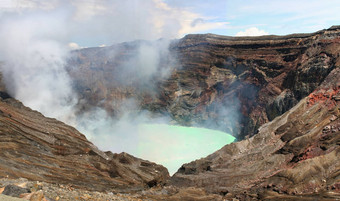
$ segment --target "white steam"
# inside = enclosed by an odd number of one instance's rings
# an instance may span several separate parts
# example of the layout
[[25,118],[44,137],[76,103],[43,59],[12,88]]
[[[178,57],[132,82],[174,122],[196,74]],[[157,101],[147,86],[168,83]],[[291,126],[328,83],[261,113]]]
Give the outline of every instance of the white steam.
[[0,21],[1,25],[0,34],[0,60],[4,61],[1,71],[10,95],[24,102],[24,104],[43,113],[43,114],[66,121],[73,115],[72,108],[76,102],[76,98],[72,92],[70,79],[64,68],[68,50],[61,42],[65,34],[63,28],[66,18],[63,12],[58,11],[53,13],[44,12],[25,15],[12,16],[4,18]]
[[[173,55],[170,55],[169,48],[170,41],[165,39],[150,42],[142,41],[138,43],[135,54],[133,54],[131,58],[129,58],[117,67],[113,75],[116,82],[119,82],[120,85],[124,86],[132,84],[141,86],[145,85],[144,87],[150,88],[154,87],[152,81],[156,79],[160,80],[168,77],[172,69],[175,64],[175,59]],[[117,55],[117,53],[113,51],[110,51],[111,56],[113,55]],[[111,58],[111,63],[113,58],[113,60],[118,59],[115,57]],[[110,56],[107,57],[110,58]]]
[[[181,36],[193,30],[202,30],[216,26],[203,20],[204,16],[170,7],[160,0],[120,0],[87,1],[77,0],[73,1],[55,0],[43,3],[35,0],[20,0],[15,3],[9,3],[0,8],[0,60],[2,64],[0,67],[7,89],[11,96],[21,101],[26,105],[41,112],[46,116],[53,117],[75,126],[80,130],[102,149],[118,152],[131,150],[138,143],[149,139],[140,133],[136,126],[142,123],[168,123],[169,119],[150,118],[150,114],[143,112],[138,112],[137,104],[130,105],[122,110],[128,111],[118,120],[111,117],[102,109],[96,108],[76,117],[76,106],[79,100],[72,88],[72,81],[65,68],[66,62],[70,55],[70,50],[86,46],[115,43],[136,40],[156,40],[160,38],[172,38]],[[137,54],[121,67],[116,75],[120,75],[121,83],[128,82],[142,81],[143,85],[150,87],[154,78],[166,78],[169,74],[170,69],[162,67],[162,58],[167,58],[169,41],[160,39],[157,43],[142,43],[137,50]],[[108,58],[114,58],[116,54],[112,51]],[[130,74],[138,74],[131,80]],[[224,25],[219,22],[218,26]]]
[[[180,21],[193,21],[199,15],[171,8],[161,1],[154,0],[139,1],[135,0],[117,1],[86,1],[76,0],[69,3],[62,0],[55,0],[47,2],[42,2],[30,0],[19,0],[14,3],[10,1],[0,6],[0,61],[5,63],[0,67],[9,92],[14,97],[22,101],[26,105],[41,112],[46,115],[65,121],[74,115],[73,107],[76,103],[77,98],[72,91],[71,82],[65,70],[65,63],[71,49],[77,49],[85,45],[113,43],[140,39],[155,40],[162,37],[169,38],[178,37],[181,30],[187,26]],[[160,50],[162,55],[167,54],[168,41],[155,44],[147,44],[141,45],[136,58],[131,59],[128,68],[124,68],[125,74],[135,73],[137,68],[140,80],[150,80],[157,72],[157,76],[165,77],[168,73],[168,69],[158,69]],[[127,77],[123,77],[125,82]]]

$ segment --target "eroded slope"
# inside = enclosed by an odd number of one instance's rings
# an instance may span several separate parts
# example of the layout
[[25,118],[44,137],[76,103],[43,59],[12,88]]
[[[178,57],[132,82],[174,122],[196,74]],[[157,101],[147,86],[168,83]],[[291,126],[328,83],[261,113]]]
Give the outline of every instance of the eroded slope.
[[253,137],[226,146],[205,158],[183,165],[171,179],[172,184],[178,186],[189,186],[202,187],[211,192],[235,196],[244,199],[283,198],[299,199],[293,195],[304,195],[306,199],[310,196],[317,196],[332,199],[340,197],[340,80],[340,69],[338,68],[332,71],[320,87],[286,113],[270,122],[265,124],[259,128],[259,132]]
[[165,181],[169,176],[168,171],[164,167],[151,162],[136,158],[126,153],[116,154],[109,152],[102,152],[74,128],[54,119],[44,117],[43,115],[24,106],[18,101],[9,97],[5,92],[1,94],[0,105],[0,177],[18,178],[22,177],[37,181],[44,181],[52,183],[69,184],[77,187],[100,191],[109,190],[113,191],[128,190],[140,190],[146,187],[156,185]]

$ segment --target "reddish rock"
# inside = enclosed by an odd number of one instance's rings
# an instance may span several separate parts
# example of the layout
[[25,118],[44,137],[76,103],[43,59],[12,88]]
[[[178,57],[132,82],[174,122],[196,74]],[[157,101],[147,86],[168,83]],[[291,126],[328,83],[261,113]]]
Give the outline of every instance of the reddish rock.
[[[274,199],[273,194],[277,199],[290,200],[308,199],[307,198],[331,200],[340,198],[339,184],[340,158],[340,115],[339,111],[340,103],[333,104],[333,99],[317,99],[312,106],[309,101],[310,96],[305,98],[287,112],[272,121],[261,126],[258,133],[254,137],[238,142],[227,145],[218,151],[204,158],[183,165],[171,179],[170,184],[177,186],[188,186],[204,188],[210,192],[222,194],[228,192],[235,196],[239,196],[241,200],[249,200],[252,196],[260,200]],[[340,72],[340,67],[332,71],[316,91],[326,93],[329,87],[334,87]]]

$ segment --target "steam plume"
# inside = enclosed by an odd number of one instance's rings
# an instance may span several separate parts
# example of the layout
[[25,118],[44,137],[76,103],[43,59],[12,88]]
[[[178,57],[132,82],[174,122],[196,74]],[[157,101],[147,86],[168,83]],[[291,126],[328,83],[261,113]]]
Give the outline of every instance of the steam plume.
[[67,122],[72,114],[72,107],[76,102],[76,98],[71,88],[71,82],[69,77],[64,69],[65,61],[67,57],[67,48],[62,42],[66,33],[64,31],[64,24],[67,19],[67,15],[62,11],[57,11],[52,13],[42,12],[26,15],[7,16],[1,20],[0,43],[0,58],[4,63],[1,69],[8,90],[10,95],[22,101],[28,106],[39,111],[48,116],[54,117]]
[[[178,37],[193,30],[200,30],[206,27],[210,28],[215,25],[204,21],[202,16],[190,12],[172,8],[160,0],[92,1],[75,0],[70,3],[62,0],[43,2],[27,0],[4,8],[0,7],[0,53],[1,69],[7,89],[11,96],[21,101],[26,105],[41,112],[46,116],[53,117],[75,126],[82,131],[100,148],[117,152],[131,150],[138,143],[151,139],[140,131],[138,125],[142,123],[169,123],[169,118],[150,119],[149,114],[136,108],[136,104],[132,104],[124,108],[124,112],[119,120],[114,120],[102,109],[96,108],[76,117],[76,106],[79,100],[72,88],[72,81],[65,68],[67,61],[70,57],[70,48],[107,44],[136,40],[156,40],[160,38],[173,38]],[[161,58],[168,54],[169,41],[160,39],[157,43],[141,43],[138,48],[137,54],[121,67],[118,74],[123,76],[118,81],[125,83],[127,75],[139,73],[137,78],[145,87],[152,87],[151,82],[155,76],[159,78],[166,78],[169,74],[170,68],[160,68]],[[111,52],[110,56],[114,58],[115,53]]]

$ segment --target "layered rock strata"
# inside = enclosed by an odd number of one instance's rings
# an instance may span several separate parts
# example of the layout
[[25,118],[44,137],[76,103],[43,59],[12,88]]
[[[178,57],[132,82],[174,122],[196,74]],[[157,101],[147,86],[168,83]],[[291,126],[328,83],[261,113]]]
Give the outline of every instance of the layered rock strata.
[[139,190],[163,183],[169,178],[169,173],[163,166],[144,160],[134,157],[126,153],[114,154],[110,152],[102,152],[74,128],[54,119],[45,117],[38,112],[24,106],[18,101],[9,97],[5,92],[1,92],[0,105],[0,177],[15,178],[21,177],[36,181],[43,181],[52,183],[67,184],[82,188],[101,191]]
[[253,137],[226,146],[205,158],[183,165],[171,179],[171,184],[178,186],[186,186],[201,187],[211,192],[233,196],[237,195],[241,199],[281,199],[297,199],[303,195],[305,199],[313,196],[332,200],[340,197],[340,98],[340,68],[335,68],[327,77],[321,86],[291,109],[272,121],[261,126],[258,133]]
[[260,126],[287,111],[318,87],[332,69],[340,65],[340,26],[334,26],[329,29],[310,34],[296,34],[284,36],[230,37],[210,34],[196,35],[188,35],[181,39],[172,42],[169,47],[169,54],[160,58],[159,68],[171,69],[171,74],[167,77],[157,78],[158,74],[146,85],[141,78],[129,73],[129,79],[124,79],[126,83],[120,83],[118,78],[123,70],[128,67],[140,74],[138,69],[134,69],[128,61],[138,55],[138,49],[143,42],[124,43],[104,48],[90,48],[76,51],[69,63],[69,72],[75,83],[75,88],[84,104],[81,109],[85,110],[95,106],[103,107],[114,116],[119,115],[122,103],[127,100],[134,99],[141,109],[172,117],[177,123],[185,125],[193,125],[222,130],[235,135],[241,140],[247,135],[251,136],[255,134]]

